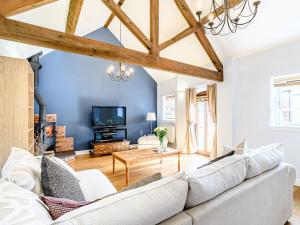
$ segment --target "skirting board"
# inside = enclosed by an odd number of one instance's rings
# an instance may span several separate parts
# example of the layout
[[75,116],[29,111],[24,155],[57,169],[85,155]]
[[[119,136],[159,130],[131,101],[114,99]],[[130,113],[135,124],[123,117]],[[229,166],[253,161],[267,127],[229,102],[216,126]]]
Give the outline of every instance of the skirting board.
[[75,151],[75,154],[79,156],[80,155],[89,155],[90,154],[90,150],[81,150],[79,151]]
[[295,185],[296,186],[300,187],[300,178],[296,178]]

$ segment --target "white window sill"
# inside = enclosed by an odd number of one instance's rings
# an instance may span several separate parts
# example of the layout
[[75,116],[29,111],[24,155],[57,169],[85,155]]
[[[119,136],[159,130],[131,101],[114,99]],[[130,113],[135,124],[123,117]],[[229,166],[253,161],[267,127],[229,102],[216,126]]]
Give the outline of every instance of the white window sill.
[[293,132],[300,132],[300,126],[286,126],[280,125],[282,126],[278,125],[272,125],[271,128],[272,130],[277,131]]

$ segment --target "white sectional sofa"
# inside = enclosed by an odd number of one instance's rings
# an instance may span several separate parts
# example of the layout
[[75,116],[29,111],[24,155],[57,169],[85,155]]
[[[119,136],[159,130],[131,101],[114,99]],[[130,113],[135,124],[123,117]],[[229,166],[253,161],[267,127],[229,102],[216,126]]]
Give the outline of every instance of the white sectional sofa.
[[[279,151],[280,147],[273,145],[262,149],[254,154],[246,156],[231,156],[186,175],[182,172],[162,179],[142,187],[118,193],[107,177],[97,170],[91,170],[81,171],[76,174],[80,180],[81,187],[87,200],[95,200],[110,195],[103,199],[70,212],[53,221],[43,206],[34,203],[35,194],[8,182],[0,181],[0,224],[21,225],[33,224],[38,225],[150,225],[158,224],[165,225],[284,225],[292,215],[293,187],[296,176],[294,167],[290,165],[280,162],[282,156]],[[29,223],[24,214],[24,210],[29,207],[38,209],[31,210]],[[16,193],[15,188],[24,194],[21,201],[12,197]],[[19,219],[14,222],[10,214]]]

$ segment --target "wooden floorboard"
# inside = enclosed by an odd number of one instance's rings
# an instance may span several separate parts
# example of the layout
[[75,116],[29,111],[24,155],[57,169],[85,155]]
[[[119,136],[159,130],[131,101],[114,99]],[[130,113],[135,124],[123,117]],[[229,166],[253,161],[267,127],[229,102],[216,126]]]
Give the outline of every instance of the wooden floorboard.
[[[85,170],[90,169],[98,169],[104,173],[110,180],[118,190],[122,190],[125,186],[125,169],[123,164],[117,161],[116,162],[116,172],[114,175],[112,172],[112,156],[105,156],[92,158],[87,155],[82,156],[77,156],[75,160],[68,164],[77,171]],[[166,176],[174,174],[177,172],[177,157],[171,157],[169,158],[163,159],[163,163],[161,165],[159,160],[143,163],[137,165],[133,167],[130,171],[130,180],[129,184],[133,183],[146,176],[152,175],[157,172],[161,172],[163,176]],[[185,171],[193,170],[198,166],[206,162],[208,159],[202,156],[198,155],[182,155],[181,160],[181,169]],[[300,225],[300,187],[294,187],[294,193],[293,216],[286,225]]]

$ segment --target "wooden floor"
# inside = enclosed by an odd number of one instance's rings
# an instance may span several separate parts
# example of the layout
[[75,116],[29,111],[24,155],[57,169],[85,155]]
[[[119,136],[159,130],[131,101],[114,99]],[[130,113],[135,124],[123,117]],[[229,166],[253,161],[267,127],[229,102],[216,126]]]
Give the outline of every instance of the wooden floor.
[[[69,165],[77,171],[91,169],[98,169],[102,171],[110,180],[119,191],[125,187],[125,168],[123,164],[116,160],[116,171],[114,175],[112,172],[112,155],[92,158],[89,156],[85,155],[83,156],[77,156],[76,160],[69,163]],[[129,185],[137,181],[146,176],[150,176],[157,172],[161,172],[163,176],[166,176],[177,173],[177,157],[170,157],[168,158],[164,158],[162,164],[160,164],[160,160],[156,160],[136,165],[131,169],[129,171]],[[208,161],[208,158],[198,155],[181,155],[181,169],[187,171],[200,165]]]
[[[98,169],[102,171],[110,180],[118,190],[120,190],[125,187],[125,170],[124,165],[117,161],[116,164],[116,173],[112,175],[112,156],[105,156],[93,158],[87,155],[82,156],[77,156],[76,160],[69,163],[69,165],[77,171],[91,169]],[[133,183],[146,176],[152,175],[157,172],[161,172],[163,176],[171,175],[177,172],[177,157],[170,157],[163,160],[162,166],[159,160],[154,161],[140,164],[134,167],[130,171],[130,180],[129,184]],[[203,156],[197,155],[182,155],[181,162],[181,169],[187,171],[192,170],[198,166],[209,160]],[[300,188],[295,186],[294,191],[294,198],[293,215],[289,222],[285,225],[300,225]]]

